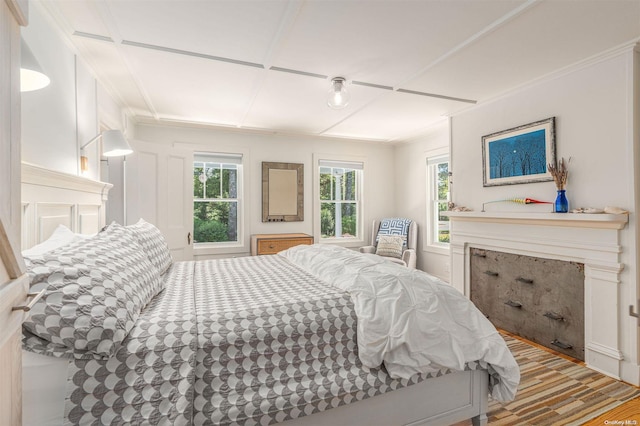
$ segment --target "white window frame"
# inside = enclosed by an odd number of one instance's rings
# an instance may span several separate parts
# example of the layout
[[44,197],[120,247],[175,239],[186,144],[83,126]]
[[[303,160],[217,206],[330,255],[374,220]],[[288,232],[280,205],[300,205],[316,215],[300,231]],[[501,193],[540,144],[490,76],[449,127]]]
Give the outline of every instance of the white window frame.
[[[233,199],[216,199],[212,201],[227,201],[232,200],[237,202],[237,240],[225,242],[210,242],[194,243],[194,255],[198,256],[205,255],[242,252],[246,246],[245,241],[245,231],[247,227],[244,210],[244,183],[246,170],[244,166],[247,160],[245,153],[239,152],[234,153],[208,149],[201,149],[204,147],[199,147],[194,153],[194,158],[191,167],[195,167],[198,155],[209,156],[218,159],[220,163],[225,163],[225,159],[231,163],[236,164],[237,168],[237,186],[238,196]],[[196,198],[191,187],[192,195],[192,203]],[[193,218],[191,220],[193,224]]]
[[438,199],[438,188],[437,165],[447,161],[449,172],[451,168],[449,151],[446,148],[441,150],[435,150],[428,153],[425,163],[426,167],[426,174],[427,190],[426,199],[427,203],[426,210],[427,215],[426,220],[427,227],[424,244],[425,250],[445,254],[449,254],[450,243],[445,243],[438,241],[439,230],[438,219],[439,216],[437,208],[439,203],[450,201],[450,192],[448,193],[446,201]]
[[[365,216],[364,189],[366,159],[362,157],[350,156],[339,156],[328,154],[314,154],[314,158],[313,162],[314,168],[314,226],[315,242],[320,243],[333,244],[348,247],[359,247],[364,245],[364,220]],[[321,233],[321,216],[320,212],[322,201],[320,198],[320,166],[325,167],[330,166],[360,169],[360,173],[356,173],[356,199],[357,219],[356,236],[347,238],[343,237],[330,237],[322,238]]]

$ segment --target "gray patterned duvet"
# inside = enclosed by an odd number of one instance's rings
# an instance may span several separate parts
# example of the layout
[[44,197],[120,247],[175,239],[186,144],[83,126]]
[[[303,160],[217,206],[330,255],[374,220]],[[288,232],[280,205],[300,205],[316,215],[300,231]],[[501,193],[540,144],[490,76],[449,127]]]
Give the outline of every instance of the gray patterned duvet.
[[[450,372],[447,368],[415,375],[408,379],[392,379],[384,368],[364,368],[358,356],[356,311],[350,294],[322,281],[281,255],[175,263],[163,277],[165,287],[140,314],[135,324],[114,355],[108,358],[83,354],[73,354],[44,341],[26,332],[23,342],[26,349],[38,353],[71,356],[64,421],[68,424],[166,424],[185,425],[270,424],[307,415],[363,399]],[[476,369],[479,363],[465,363],[465,369]]]

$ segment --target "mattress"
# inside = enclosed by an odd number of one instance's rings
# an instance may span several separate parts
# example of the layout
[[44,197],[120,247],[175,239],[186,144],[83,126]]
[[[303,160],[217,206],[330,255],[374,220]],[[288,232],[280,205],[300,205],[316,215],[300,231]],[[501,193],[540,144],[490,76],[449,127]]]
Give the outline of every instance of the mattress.
[[[363,365],[360,355],[358,304],[363,303],[350,290],[315,273],[310,266],[286,255],[268,256],[174,263],[164,278],[165,289],[150,302],[114,355],[108,358],[60,351],[48,342],[26,332],[22,345],[31,352],[60,357],[56,360],[69,366],[59,369],[57,390],[64,388],[64,424],[153,424],[194,425],[270,424],[300,417],[361,400],[457,370],[487,368],[493,378],[494,388],[507,384],[507,390],[518,380],[482,359],[461,362],[454,368],[435,364],[408,377],[392,377],[381,362],[374,366]],[[338,252],[311,246],[305,257],[328,263],[325,258],[339,258]],[[346,263],[364,268],[370,276],[377,262],[358,257]],[[502,354],[500,346],[494,352]]]
[[69,360],[65,358],[58,358],[37,354],[22,350],[23,378],[23,426],[60,426],[63,422],[68,372]]

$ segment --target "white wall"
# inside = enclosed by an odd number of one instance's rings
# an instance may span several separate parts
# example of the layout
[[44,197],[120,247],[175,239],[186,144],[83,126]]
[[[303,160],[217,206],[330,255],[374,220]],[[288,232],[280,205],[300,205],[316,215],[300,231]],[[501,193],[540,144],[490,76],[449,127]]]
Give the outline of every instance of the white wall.
[[440,154],[449,149],[449,122],[445,120],[430,129],[426,134],[398,145],[395,149],[395,171],[396,178],[395,195],[396,215],[409,218],[417,222],[419,228],[417,254],[417,268],[439,277],[445,281],[449,281],[449,253],[448,249],[429,247],[427,243],[427,202],[428,196],[426,160],[436,152]]
[[39,7],[32,3],[29,26],[22,28],[22,36],[51,82],[47,87],[36,91],[22,93],[22,155],[23,161],[50,168],[54,170],[74,174],[78,172],[76,125],[76,86],[75,82],[76,66],[75,56],[67,47],[47,20]]
[[[122,128],[120,108],[99,86],[88,68],[75,54],[47,18],[42,5],[32,1],[30,11],[30,24],[22,29],[22,36],[51,82],[48,87],[35,91],[22,93],[22,160],[26,162],[71,174],[80,174],[79,165],[79,147],[97,135],[99,128],[98,116],[111,128]],[[87,148],[85,153],[89,158],[90,170],[83,175],[96,180],[100,179],[99,157],[98,155],[99,143],[94,143]]]
[[[247,201],[245,214],[248,218],[248,227],[245,231],[245,246],[242,252],[236,254],[248,254],[249,250],[248,240],[251,234],[270,233],[305,233],[313,235],[314,202],[313,197],[313,154],[322,154],[362,157],[365,162],[364,201],[365,199],[364,234],[365,241],[361,244],[366,244],[370,230],[370,224],[374,218],[395,215],[397,211],[394,196],[395,183],[394,148],[389,145],[347,140],[231,131],[208,128],[138,124],[135,130],[137,140],[154,143],[169,145],[176,143],[183,146],[188,145],[198,149],[227,152],[243,152],[247,154],[243,165],[247,169],[244,196]],[[272,162],[304,163],[304,181],[305,185],[304,202],[304,222],[265,223],[261,222],[262,208],[261,165],[263,161]],[[140,207],[135,199],[128,199],[127,211],[128,223],[134,223],[139,216]],[[149,181],[149,187],[153,188],[153,183]]]
[[[551,201],[555,199],[556,190],[553,182],[491,187],[483,188],[481,136],[552,116],[556,116],[557,157],[571,158],[567,191],[570,207],[593,207],[618,206],[632,211],[628,226],[621,231],[622,250],[621,261],[626,267],[621,275],[619,319],[621,325],[624,360],[624,378],[632,382],[638,382],[637,353],[638,329],[634,320],[627,315],[628,306],[637,302],[636,277],[637,273],[636,224],[636,191],[634,181],[638,144],[634,123],[638,110],[635,104],[638,89],[634,84],[634,76],[638,71],[634,67],[634,51],[632,46],[618,52],[541,82],[489,103],[475,107],[452,118],[453,200],[457,205],[464,205],[480,212],[483,202],[513,197],[528,197]],[[527,211],[541,207],[502,203],[491,205],[491,209]],[[541,206],[548,212],[548,206]]]

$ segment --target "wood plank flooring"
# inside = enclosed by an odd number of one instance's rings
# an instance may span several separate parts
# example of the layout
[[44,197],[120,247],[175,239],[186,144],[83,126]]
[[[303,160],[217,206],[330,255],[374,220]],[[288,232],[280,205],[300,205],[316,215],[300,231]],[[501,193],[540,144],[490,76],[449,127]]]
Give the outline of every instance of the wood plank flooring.
[[585,423],[584,426],[591,426],[614,425],[627,426],[640,425],[640,397],[638,397],[596,418]]
[[[613,426],[617,425],[624,426],[640,426],[640,397],[637,397],[611,410],[606,412],[591,420],[583,424],[587,426]],[[581,366],[586,366],[584,362],[575,359],[555,351],[503,330],[499,330],[502,334],[521,341],[559,357]],[[472,425],[470,421],[457,423],[452,426],[467,426]],[[632,385],[626,384],[639,390],[640,388]]]

